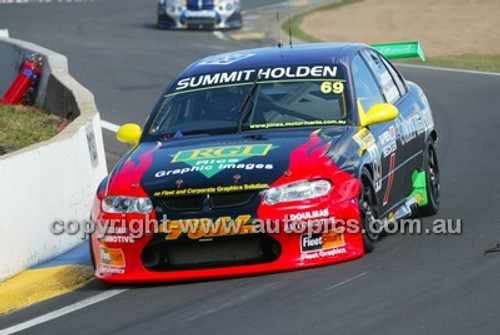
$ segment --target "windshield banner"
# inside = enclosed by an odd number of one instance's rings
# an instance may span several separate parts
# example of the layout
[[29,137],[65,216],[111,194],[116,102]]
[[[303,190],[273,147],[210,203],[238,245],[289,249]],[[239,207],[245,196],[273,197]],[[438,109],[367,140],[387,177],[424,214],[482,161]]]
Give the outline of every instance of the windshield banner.
[[289,79],[307,79],[330,78],[337,78],[338,72],[337,66],[315,65],[317,66],[295,66],[254,69],[238,70],[227,72],[220,72],[204,74],[180,79],[175,86],[175,91],[177,92],[189,89],[195,89],[216,86],[221,86],[242,83],[251,83],[259,77],[259,81],[269,81]]

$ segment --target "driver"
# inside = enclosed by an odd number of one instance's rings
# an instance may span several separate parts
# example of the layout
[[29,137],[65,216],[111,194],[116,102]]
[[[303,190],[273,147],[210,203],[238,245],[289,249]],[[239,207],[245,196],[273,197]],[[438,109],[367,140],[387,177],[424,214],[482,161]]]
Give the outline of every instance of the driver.
[[242,93],[240,88],[234,87],[232,88],[225,88],[215,89],[208,93],[205,110],[208,112],[205,119],[227,121],[234,121],[238,120],[240,107],[244,100],[244,96]]

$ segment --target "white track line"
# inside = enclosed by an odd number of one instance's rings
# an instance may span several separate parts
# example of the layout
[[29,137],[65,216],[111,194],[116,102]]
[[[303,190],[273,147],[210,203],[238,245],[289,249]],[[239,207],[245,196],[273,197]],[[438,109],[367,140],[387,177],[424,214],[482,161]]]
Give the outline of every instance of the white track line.
[[0,330],[0,335],[7,335],[22,331],[33,327],[38,325],[55,319],[73,312],[80,310],[108,299],[118,295],[125,292],[130,289],[126,288],[124,289],[114,289],[106,291],[102,293],[83,300],[55,311],[48,313],[27,321],[11,327]]
[[339,287],[351,282],[368,274],[370,272],[366,271],[368,272],[364,272],[350,278],[346,280],[329,287],[324,290],[326,291],[331,290]]
[[438,67],[421,65],[405,64],[400,63],[396,63],[394,64],[398,67],[404,67],[411,68],[428,70],[432,70],[448,72],[462,73],[467,74],[483,75],[496,76],[500,76],[500,73],[499,73],[480,71],[462,69],[450,68]]
[[106,120],[101,120],[101,127],[112,132],[116,133],[120,127],[120,126],[110,122],[104,121]]
[[223,32],[219,31],[213,31],[213,34],[219,39],[223,40],[227,40],[227,39],[226,35]]

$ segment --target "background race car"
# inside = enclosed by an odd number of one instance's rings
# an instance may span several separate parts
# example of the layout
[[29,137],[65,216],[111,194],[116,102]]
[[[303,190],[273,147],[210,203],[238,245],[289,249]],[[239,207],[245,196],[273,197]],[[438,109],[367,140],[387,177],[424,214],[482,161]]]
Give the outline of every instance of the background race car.
[[158,4],[158,13],[157,24],[158,28],[175,29],[221,29],[240,28],[242,25],[241,5],[240,0],[160,0]]

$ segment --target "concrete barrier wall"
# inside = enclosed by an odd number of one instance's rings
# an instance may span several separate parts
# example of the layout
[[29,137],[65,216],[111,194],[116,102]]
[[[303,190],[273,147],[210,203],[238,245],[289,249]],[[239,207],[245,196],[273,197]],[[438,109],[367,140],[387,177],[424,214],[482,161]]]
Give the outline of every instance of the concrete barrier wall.
[[55,236],[49,230],[50,224],[56,220],[68,221],[72,220],[83,221],[88,218],[97,185],[107,173],[106,163],[99,116],[92,94],[69,75],[66,57],[30,43],[12,39],[0,38],[0,95],[3,95],[17,74],[19,66],[27,55],[36,52],[44,56],[44,65],[42,77],[38,86],[36,103],[48,112],[58,115],[76,117],[68,127],[51,140],[37,144],[7,155],[0,156],[0,281],[4,280],[28,267],[54,257],[72,248],[82,241],[78,236],[61,235]]

